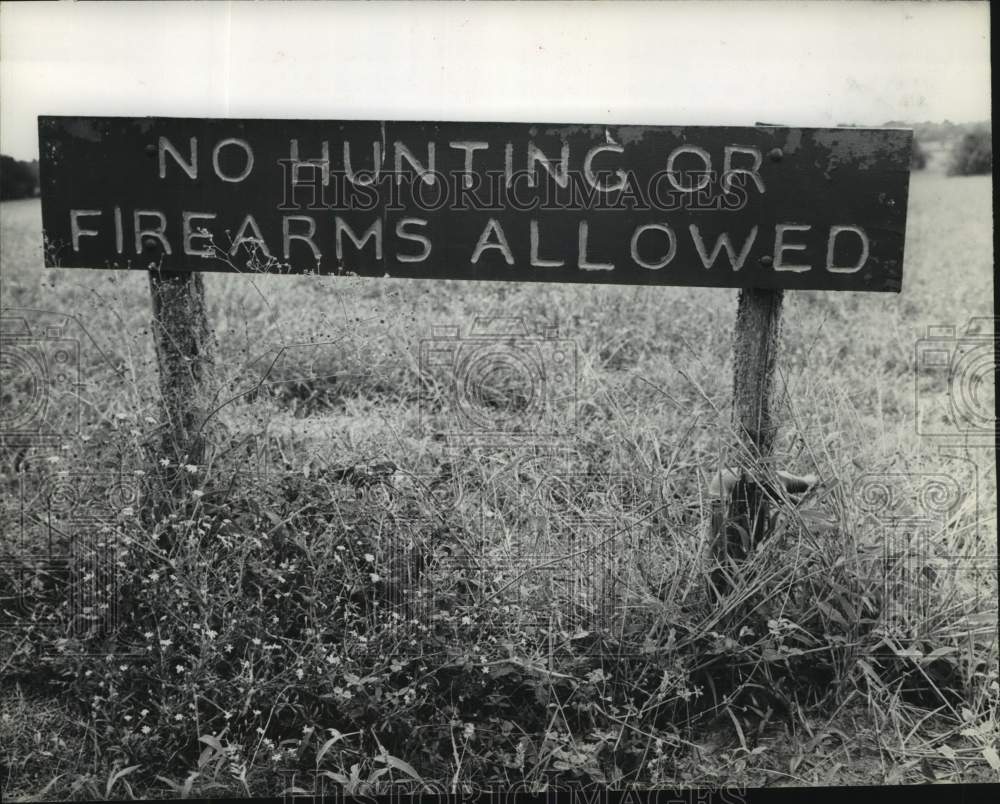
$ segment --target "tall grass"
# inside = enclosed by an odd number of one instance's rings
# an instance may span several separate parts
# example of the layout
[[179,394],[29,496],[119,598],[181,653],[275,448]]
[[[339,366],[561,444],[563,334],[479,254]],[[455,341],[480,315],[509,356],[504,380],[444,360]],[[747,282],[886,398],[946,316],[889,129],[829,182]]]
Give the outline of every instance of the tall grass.
[[[996,482],[985,450],[948,458],[916,434],[913,423],[914,344],[928,324],[956,323],[989,311],[988,183],[921,175],[913,181],[904,294],[899,296],[799,293],[786,302],[780,385],[785,424],[772,462],[755,464],[728,424],[735,292],[701,289],[469,285],[455,282],[206,276],[217,355],[206,391],[214,401],[205,463],[174,467],[155,447],[161,427],[144,276],[39,271],[37,206],[18,202],[3,211],[3,305],[76,312],[84,328],[80,431],[57,451],[3,447],[3,559],[32,584],[30,604],[3,635],[5,798],[249,794],[331,785],[356,793],[523,784],[534,790],[576,784],[837,783],[991,778],[997,762]],[[532,327],[554,326],[576,346],[576,422],[570,438],[542,448],[452,449],[425,426],[448,409],[448,372],[430,378],[420,365],[420,344],[441,323],[467,328],[480,316],[521,316]],[[778,469],[819,475],[821,483],[801,500],[778,499],[772,533],[732,575],[734,586],[721,601],[711,591],[709,478],[721,466],[738,467],[763,480]],[[48,543],[93,573],[63,574],[24,548]],[[49,493],[70,484],[92,513],[86,528],[68,531],[83,509]],[[112,581],[118,588],[74,610],[70,590]],[[944,475],[950,497],[928,508],[920,493]]]

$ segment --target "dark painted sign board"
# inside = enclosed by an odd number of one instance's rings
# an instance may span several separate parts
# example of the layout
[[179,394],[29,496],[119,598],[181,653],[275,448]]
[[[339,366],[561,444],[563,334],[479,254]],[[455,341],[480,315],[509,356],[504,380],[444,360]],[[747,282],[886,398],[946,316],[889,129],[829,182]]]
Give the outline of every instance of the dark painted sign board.
[[874,291],[900,291],[912,132],[897,129],[750,127],[673,127],[498,123],[228,119],[41,117],[39,121],[43,223],[47,266],[144,270],[343,274],[421,278]]

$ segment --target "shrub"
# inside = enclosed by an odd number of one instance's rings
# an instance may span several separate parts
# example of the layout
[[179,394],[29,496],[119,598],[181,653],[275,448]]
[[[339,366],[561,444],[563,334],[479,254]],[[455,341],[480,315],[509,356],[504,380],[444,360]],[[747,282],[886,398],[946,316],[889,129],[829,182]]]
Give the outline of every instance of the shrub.
[[5,155],[0,155],[0,200],[11,200],[30,197],[38,193],[38,165],[37,161],[29,163],[17,160]]
[[949,171],[949,175],[967,175],[990,174],[992,170],[992,137],[990,129],[981,128],[965,134],[956,146]]

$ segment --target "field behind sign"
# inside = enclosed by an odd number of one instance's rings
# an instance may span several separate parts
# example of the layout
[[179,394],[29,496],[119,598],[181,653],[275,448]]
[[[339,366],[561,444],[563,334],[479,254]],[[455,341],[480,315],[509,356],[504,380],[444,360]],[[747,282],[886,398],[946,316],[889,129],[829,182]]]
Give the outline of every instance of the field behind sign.
[[[734,458],[728,432],[734,290],[514,285],[206,275],[210,320],[218,341],[214,384],[220,409],[210,425],[218,449],[211,472],[229,479],[229,499],[213,486],[214,516],[236,520],[299,496],[313,520],[360,511],[365,545],[355,558],[372,585],[403,577],[392,568],[404,551],[392,540],[427,523],[449,548],[431,593],[454,593],[450,604],[419,612],[418,620],[458,651],[443,665],[408,654],[417,631],[402,629],[378,644],[392,656],[406,657],[398,669],[349,633],[329,666],[282,643],[280,663],[261,655],[257,672],[273,696],[288,683],[341,696],[335,704],[385,740],[424,777],[484,784],[485,778],[613,780],[614,770],[661,783],[788,782],[802,784],[989,778],[991,757],[982,751],[996,739],[995,479],[992,454],[981,448],[948,457],[940,452],[963,438],[963,424],[944,418],[917,428],[925,393],[915,381],[928,327],[946,325],[957,329],[937,352],[977,345],[984,334],[962,335],[971,317],[992,317],[990,179],[914,174],[902,295],[794,292],[786,299],[780,386],[791,400],[777,452],[784,470],[817,473],[823,487],[804,510],[811,536],[796,547],[764,555],[751,569],[743,602],[764,600],[774,578],[802,592],[794,573],[821,569],[804,599],[773,600],[773,610],[755,613],[757,634],[740,631],[737,604],[720,614],[698,598],[707,474]],[[49,310],[79,318],[80,392],[51,414],[79,431],[62,450],[3,447],[4,522],[13,523],[18,474],[133,472],[160,418],[146,275],[42,270],[39,206],[35,199],[1,206],[3,306]],[[572,345],[574,368],[558,391],[573,396],[575,417],[550,421],[543,444],[527,444],[509,427],[498,436],[454,404],[447,384],[428,385],[421,345],[466,341],[476,320],[522,318],[535,349],[553,339]],[[920,651],[963,656],[958,677],[934,678],[944,704],[904,657],[886,658],[873,635],[853,632],[825,579],[846,561],[882,547],[900,532],[900,513],[921,513],[921,487],[941,479],[959,498],[932,527],[930,551],[948,570],[925,601],[915,586],[894,599],[921,634]],[[756,664],[788,701],[803,700],[779,717],[813,724],[826,721],[819,700],[833,685],[852,718],[861,758],[845,759],[836,745],[773,734],[772,715],[756,720],[767,748],[751,755],[746,710],[715,710],[721,721],[693,718],[683,731],[673,731],[684,695],[707,696],[696,656]],[[108,733],[95,732],[100,795],[115,762],[158,768],[176,748],[195,768],[197,734],[178,719],[191,696],[182,692],[177,672],[152,670],[134,701],[107,709]],[[503,572],[515,580],[525,556],[541,564],[552,545],[503,564],[493,552],[486,576],[468,584],[482,533],[498,545],[536,536],[526,511],[564,525],[566,535],[595,528],[607,537],[616,522],[640,522],[598,569],[580,564],[543,582],[515,584],[519,597],[499,597],[509,609],[493,613],[482,597],[464,610],[461,596],[504,589]],[[72,751],[49,758],[23,748],[36,730],[53,743],[81,737],[56,701],[4,689],[4,746],[19,761],[18,785],[4,797],[36,791],[60,771],[85,778]],[[657,667],[647,655],[626,661],[583,646],[594,627],[594,601],[614,586],[601,572],[635,580],[621,603],[644,608],[643,624],[660,647],[672,644],[678,663]],[[813,651],[848,635],[859,652],[821,678],[809,679],[773,653],[806,643],[782,642],[783,628],[808,630]],[[271,790],[303,744],[245,749],[254,791]],[[271,526],[235,538],[229,556],[240,552],[254,572],[279,562]],[[374,773],[372,733],[346,738],[327,758]],[[943,706],[935,744],[955,737],[953,755],[933,753],[915,729],[926,709]],[[319,725],[308,702],[297,700],[284,714],[288,738]],[[199,672],[193,656],[174,655],[204,696],[222,701],[230,692]],[[517,422],[516,382],[497,375],[498,402],[482,404]],[[541,718],[533,727],[522,707],[505,707],[504,684],[527,689]],[[127,578],[166,611],[179,604],[169,584]],[[865,490],[889,487],[901,508],[882,517]],[[418,678],[450,679],[457,696],[448,709]],[[345,495],[344,467],[368,466],[354,475],[381,478]],[[289,514],[290,541],[323,531]],[[555,490],[557,475],[576,478],[571,501]],[[569,718],[561,708],[569,697],[592,708]],[[139,726],[146,708],[159,716],[149,736]],[[646,695],[647,707],[630,715],[624,700]],[[497,452],[479,451],[476,436],[492,437]],[[447,438],[469,437],[469,446],[449,452]],[[82,675],[76,692],[102,693]],[[380,698],[345,677],[380,686]],[[131,693],[130,669],[113,679]],[[319,677],[351,661],[351,673]],[[374,511],[392,521],[376,528]]]

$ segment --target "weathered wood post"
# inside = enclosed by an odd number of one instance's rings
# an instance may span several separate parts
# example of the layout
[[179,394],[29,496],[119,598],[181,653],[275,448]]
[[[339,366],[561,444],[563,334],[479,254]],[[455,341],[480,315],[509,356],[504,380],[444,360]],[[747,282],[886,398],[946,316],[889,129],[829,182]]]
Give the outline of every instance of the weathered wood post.
[[[781,316],[784,292],[780,289],[747,288],[740,290],[734,336],[733,426],[748,449],[751,463],[762,467],[770,456],[778,427],[778,418],[772,405],[773,384],[780,342]],[[746,558],[752,546],[764,537],[769,514],[767,496],[758,480],[764,478],[750,476],[743,470],[728,499],[715,500],[711,525],[715,556],[723,565]],[[711,581],[717,592],[723,593],[730,587],[723,567],[712,572]]]
[[161,443],[165,455],[177,463],[200,464],[204,456],[205,439],[202,430],[206,411],[202,387],[206,364],[211,361],[210,332],[206,311],[204,284],[200,273],[149,270],[149,281],[152,299],[153,323],[161,394],[166,423]]
[[734,424],[739,434],[753,444],[756,458],[765,459],[770,455],[778,425],[771,403],[773,382],[780,339],[781,318],[784,290],[748,288],[740,291],[734,337]]

